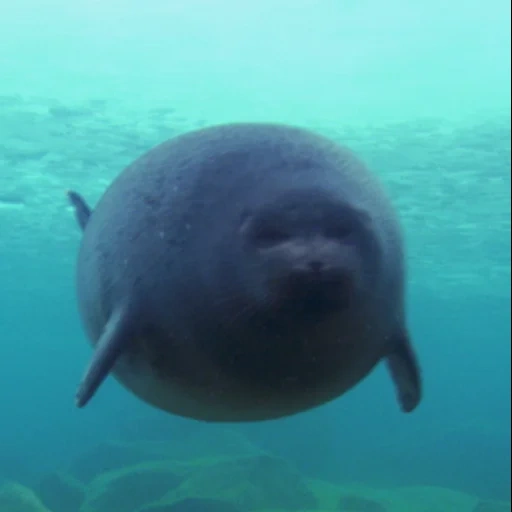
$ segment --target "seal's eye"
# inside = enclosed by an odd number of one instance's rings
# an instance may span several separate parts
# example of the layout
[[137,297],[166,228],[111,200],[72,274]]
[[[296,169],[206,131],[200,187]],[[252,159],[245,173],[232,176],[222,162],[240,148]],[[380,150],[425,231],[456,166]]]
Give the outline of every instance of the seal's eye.
[[268,225],[257,226],[253,234],[254,240],[258,246],[263,247],[267,247],[279,244],[285,242],[289,237],[288,233],[282,229],[276,226]]

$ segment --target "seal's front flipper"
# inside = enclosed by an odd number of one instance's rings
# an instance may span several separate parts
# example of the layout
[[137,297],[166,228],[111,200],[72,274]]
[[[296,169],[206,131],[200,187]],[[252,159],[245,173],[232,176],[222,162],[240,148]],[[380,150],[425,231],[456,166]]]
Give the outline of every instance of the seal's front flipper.
[[412,347],[407,333],[401,332],[393,342],[393,350],[387,357],[387,363],[389,371],[394,382],[398,398],[402,411],[407,412],[413,411],[421,401],[422,388],[420,371],[416,356]]
[[82,407],[86,405],[106,378],[116,362],[119,356],[124,352],[125,348],[130,342],[133,337],[132,321],[135,317],[129,312],[128,308],[121,308],[112,314],[106,325],[104,330],[95,347],[92,359],[79,386],[76,396],[76,403],[77,407]]
[[91,215],[92,211],[82,196],[77,193],[73,191],[69,190],[67,193],[68,198],[75,211],[75,216],[79,225],[82,230],[84,230]]

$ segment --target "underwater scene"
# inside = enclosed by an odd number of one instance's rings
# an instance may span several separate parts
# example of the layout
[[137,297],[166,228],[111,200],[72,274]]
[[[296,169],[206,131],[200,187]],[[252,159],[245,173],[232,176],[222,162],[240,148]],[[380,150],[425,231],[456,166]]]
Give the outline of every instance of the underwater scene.
[[0,5],[0,512],[506,512],[511,510],[511,7],[509,1],[262,0],[244,3],[233,0],[20,0]]

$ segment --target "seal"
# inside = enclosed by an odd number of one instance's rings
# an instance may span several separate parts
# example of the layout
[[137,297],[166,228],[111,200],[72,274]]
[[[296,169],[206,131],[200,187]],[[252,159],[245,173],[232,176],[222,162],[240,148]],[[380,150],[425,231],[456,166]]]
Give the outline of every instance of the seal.
[[361,382],[382,359],[387,362],[403,412],[413,411],[422,398],[419,366],[407,328],[404,295],[406,269],[401,230],[395,212],[381,185],[354,153],[327,138],[300,127],[265,123],[239,123],[212,126],[182,134],[153,148],[121,172],[92,210],[77,192],[67,192],[83,234],[77,262],[77,294],[80,316],[95,351],[76,394],[76,406],[84,407],[110,372],[126,388],[148,404],[174,414],[205,421],[257,421],[289,416],[334,400]]

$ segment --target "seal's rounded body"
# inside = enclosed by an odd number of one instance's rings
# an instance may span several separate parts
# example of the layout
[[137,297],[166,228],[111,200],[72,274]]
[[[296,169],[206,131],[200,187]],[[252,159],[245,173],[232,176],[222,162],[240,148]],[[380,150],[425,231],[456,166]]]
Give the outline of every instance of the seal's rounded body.
[[181,135],[155,147],[123,171],[107,190],[92,213],[77,193],[69,192],[84,233],[78,258],[77,291],[81,317],[96,351],[76,397],[79,406],[86,404],[110,370],[125,387],[150,404],[178,415],[212,421],[245,421],[275,418],[301,412],[340,396],[366,376],[382,358],[387,358],[404,410],[412,410],[420,401],[420,381],[413,351],[408,340],[404,309],[404,266],[400,228],[391,205],[373,176],[353,154],[323,137],[295,127],[266,124],[231,124],[203,129]]

